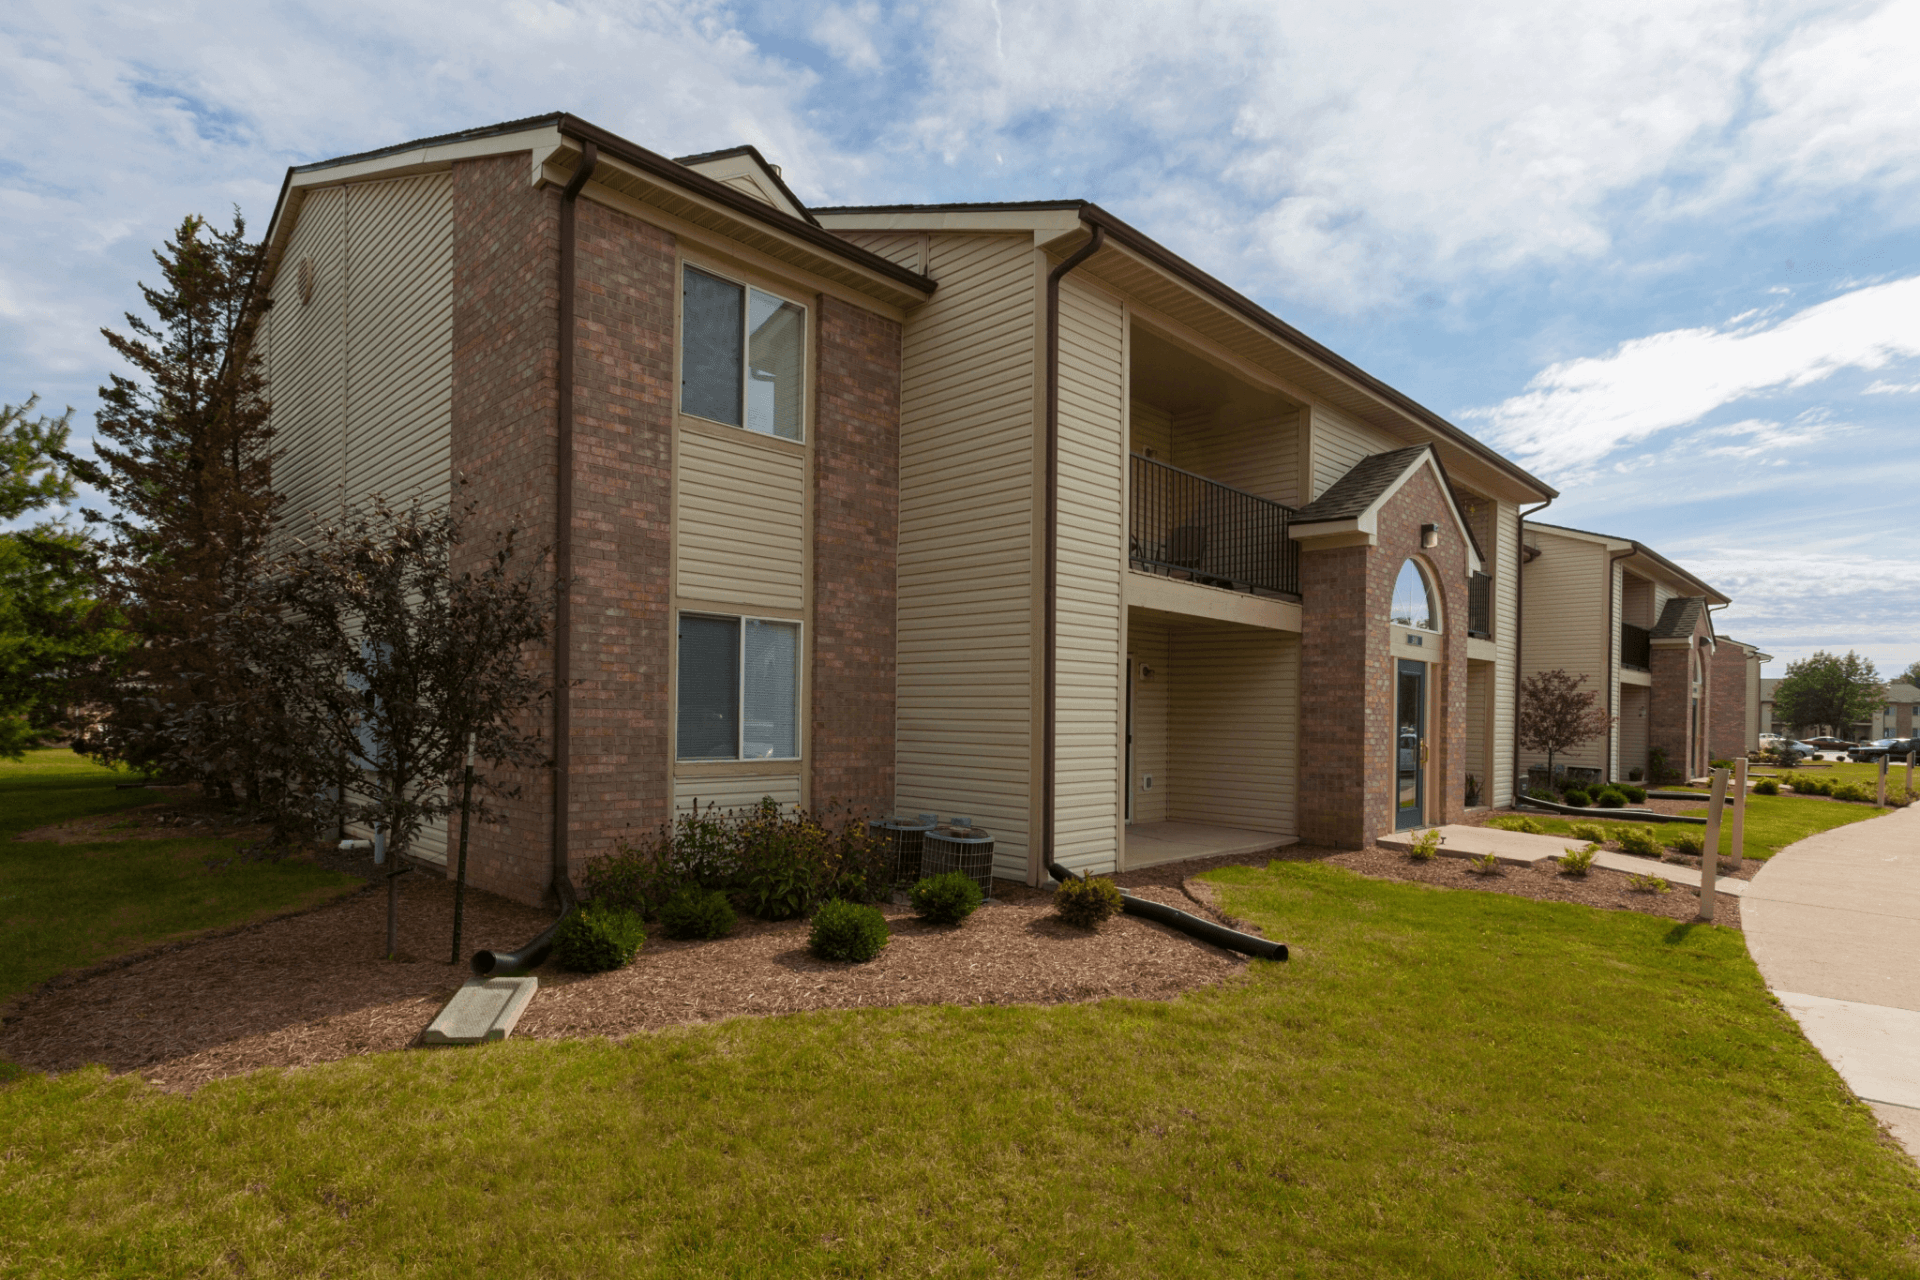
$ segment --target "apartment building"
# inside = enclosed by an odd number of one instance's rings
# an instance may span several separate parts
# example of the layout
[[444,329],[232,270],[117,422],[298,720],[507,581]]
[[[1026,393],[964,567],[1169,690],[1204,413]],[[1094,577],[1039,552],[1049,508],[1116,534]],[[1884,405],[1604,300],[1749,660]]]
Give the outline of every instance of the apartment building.
[[[1649,779],[1651,752],[1661,751],[1671,768],[1692,777],[1706,771],[1709,761],[1756,747],[1759,730],[1759,668],[1769,657],[1748,646],[1716,637],[1711,614],[1731,599],[1658,553],[1635,540],[1527,520],[1523,549],[1523,633],[1521,668],[1524,676],[1559,668],[1582,678],[1616,720],[1608,733],[1555,759],[1593,781]],[[1544,765],[1545,756],[1522,752],[1523,766]]]
[[622,837],[695,803],[786,803],[966,815],[996,835],[996,875],[1041,884],[1050,861],[1088,872],[1305,840],[1346,846],[1511,799],[1520,602],[1520,507],[1554,495],[1524,470],[1103,210],[1086,202],[808,209],[751,147],[670,160],[571,116],[555,114],[293,169],[269,231],[273,308],[263,341],[280,439],[276,478],[294,511],[326,510],[376,491],[478,503],[480,519],[548,529],[571,594],[546,660],[557,684],[555,768],[527,774],[506,826],[474,831],[474,882],[531,902]]
[[1920,726],[1920,688],[1903,681],[1888,683],[1883,702],[1877,705],[1868,719],[1844,726],[1794,726],[1776,718],[1774,710],[1774,690],[1780,682],[1778,678],[1768,678],[1760,682],[1760,706],[1758,717],[1764,732],[1786,735],[1798,732],[1815,735],[1829,733],[1859,741],[1873,741],[1885,738],[1908,738],[1916,736],[1916,728]]

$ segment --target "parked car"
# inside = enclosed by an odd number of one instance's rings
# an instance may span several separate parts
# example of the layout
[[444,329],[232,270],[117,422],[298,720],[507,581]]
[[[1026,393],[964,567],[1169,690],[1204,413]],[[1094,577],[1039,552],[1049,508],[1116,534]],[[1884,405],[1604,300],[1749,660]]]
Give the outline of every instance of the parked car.
[[1808,744],[1821,750],[1846,750],[1857,746],[1855,742],[1830,736],[1819,736],[1806,740]]
[[1920,739],[1910,738],[1906,739],[1883,739],[1857,746],[1847,752],[1848,758],[1857,763],[1876,761],[1885,755],[1897,760],[1903,759],[1910,751],[1920,751]]

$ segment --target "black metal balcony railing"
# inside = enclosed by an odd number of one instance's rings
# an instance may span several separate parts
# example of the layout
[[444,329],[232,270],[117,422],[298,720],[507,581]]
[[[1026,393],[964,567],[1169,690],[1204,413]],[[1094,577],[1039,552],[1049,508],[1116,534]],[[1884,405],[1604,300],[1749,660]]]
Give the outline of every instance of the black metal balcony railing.
[[1287,533],[1292,509],[1155,460],[1135,455],[1131,457],[1130,559],[1135,567],[1184,577],[1201,584],[1299,597],[1298,548]]
[[1625,667],[1643,671],[1650,671],[1651,651],[1649,629],[1631,624],[1621,623],[1620,630],[1621,664]]
[[1471,574],[1469,582],[1468,603],[1468,632],[1471,637],[1488,639],[1492,637],[1492,576],[1483,572],[1476,571]]

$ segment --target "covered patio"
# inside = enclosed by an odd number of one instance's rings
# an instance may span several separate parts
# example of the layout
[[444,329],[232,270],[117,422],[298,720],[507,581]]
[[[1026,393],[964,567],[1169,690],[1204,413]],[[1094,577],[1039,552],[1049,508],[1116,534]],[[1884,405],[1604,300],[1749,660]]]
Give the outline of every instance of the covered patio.
[[1122,868],[1130,870],[1193,858],[1254,855],[1297,843],[1297,837],[1240,828],[1189,822],[1160,821],[1130,824],[1126,829]]

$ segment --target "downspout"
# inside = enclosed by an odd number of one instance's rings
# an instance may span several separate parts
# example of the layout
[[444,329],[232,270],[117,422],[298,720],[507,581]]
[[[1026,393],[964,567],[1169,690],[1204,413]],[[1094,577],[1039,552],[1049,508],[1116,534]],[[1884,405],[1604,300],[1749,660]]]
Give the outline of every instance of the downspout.
[[1514,677],[1515,700],[1512,739],[1511,784],[1514,790],[1513,800],[1517,800],[1523,791],[1520,784],[1518,726],[1523,665],[1524,621],[1524,566],[1526,562],[1524,528],[1526,520],[1551,505],[1554,499],[1550,498],[1529,510],[1518,510],[1517,515],[1515,658]]
[[597,163],[597,145],[583,140],[580,158],[560,197],[557,320],[556,457],[557,467],[554,553],[556,578],[554,721],[555,736],[551,879],[562,914],[550,925],[516,952],[476,951],[471,960],[472,971],[481,976],[511,976],[536,968],[548,958],[555,935],[578,905],[570,874],[568,817],[570,805],[571,527],[574,458],[573,419],[576,201]]
[[1054,872],[1055,782],[1057,743],[1057,598],[1059,435],[1059,303],[1061,280],[1103,246],[1106,229],[1096,224],[1087,243],[1051,270],[1047,278],[1045,423],[1046,431],[1045,544],[1043,649],[1043,709],[1041,809],[1041,866],[1046,872]]
[[597,165],[596,143],[584,140],[578,164],[560,196],[557,347],[557,468],[555,534],[556,591],[554,714],[555,747],[552,846],[552,882],[564,914],[575,906],[569,859],[571,687],[571,526],[574,470],[573,395],[574,388],[576,221],[577,197]]
[[1613,574],[1619,561],[1636,553],[1636,547],[1611,555],[1608,560],[1607,599],[1608,629],[1605,642],[1608,657],[1606,677],[1608,684],[1608,709],[1611,720],[1608,737],[1608,749],[1606,773],[1608,782],[1616,781],[1612,775],[1613,763],[1617,756],[1619,707],[1618,702],[1620,685],[1619,672],[1624,670],[1623,661],[1616,661],[1621,642],[1619,626],[1614,610]]

